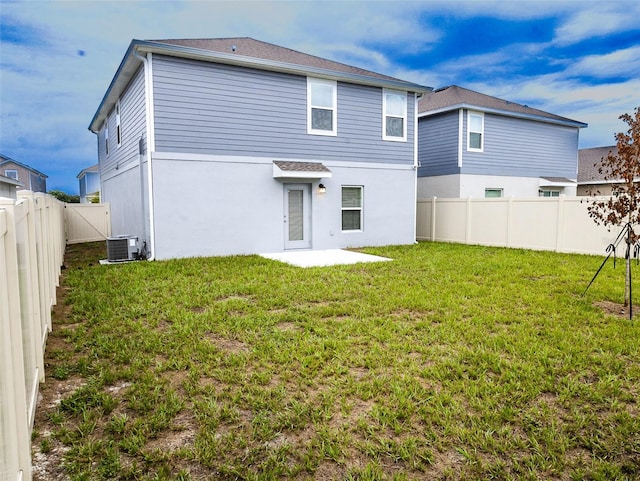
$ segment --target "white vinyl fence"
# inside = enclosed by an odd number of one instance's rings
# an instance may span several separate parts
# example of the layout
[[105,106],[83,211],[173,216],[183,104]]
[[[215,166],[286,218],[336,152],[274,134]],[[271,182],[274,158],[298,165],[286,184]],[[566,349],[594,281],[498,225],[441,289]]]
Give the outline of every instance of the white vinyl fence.
[[595,224],[588,214],[587,208],[589,197],[561,197],[554,198],[510,198],[488,199],[479,198],[457,199],[442,199],[438,198],[418,199],[417,204],[416,234],[417,240],[425,240],[496,246],[586,254],[604,254],[608,245],[615,241],[620,229],[608,232],[606,228]]
[[22,191],[16,200],[0,197],[0,480],[31,481],[31,467],[30,442],[36,406],[39,382],[44,381],[44,349],[48,333],[51,329],[51,308],[56,302],[56,291],[65,249],[64,204],[49,195]]
[[67,244],[83,243],[104,240],[111,235],[110,208],[110,204],[107,203],[97,204],[88,203],[84,204],[77,203],[71,204],[64,204],[64,208],[66,232],[66,240]]

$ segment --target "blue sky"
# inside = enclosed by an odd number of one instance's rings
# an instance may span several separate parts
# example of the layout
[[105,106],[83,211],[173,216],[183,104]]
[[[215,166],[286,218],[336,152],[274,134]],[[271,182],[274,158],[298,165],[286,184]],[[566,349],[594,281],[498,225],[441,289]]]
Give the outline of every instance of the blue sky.
[[580,148],[615,144],[614,134],[628,127],[617,118],[640,105],[640,2],[636,0],[600,1],[490,1],[318,1],[162,1],[0,1],[0,152],[49,175],[48,188],[78,193],[76,174],[97,161],[96,138],[87,128],[132,38],[143,39],[233,37],[250,37],[376,71],[436,88],[454,84],[590,124],[580,132]]

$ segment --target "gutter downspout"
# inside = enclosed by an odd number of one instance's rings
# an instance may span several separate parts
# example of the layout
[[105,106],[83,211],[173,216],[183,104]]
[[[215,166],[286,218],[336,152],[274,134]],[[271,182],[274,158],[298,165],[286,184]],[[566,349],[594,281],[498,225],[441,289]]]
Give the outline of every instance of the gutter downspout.
[[414,183],[414,212],[413,233],[414,243],[417,244],[417,194],[418,188],[417,184],[419,163],[418,152],[418,125],[419,117],[418,119],[419,98],[423,95],[416,93],[414,96],[414,160],[413,167],[415,176]]
[[[144,66],[145,82],[145,105],[146,127],[146,136],[147,144],[146,149],[147,169],[148,191],[149,227],[149,256],[147,260],[151,261],[155,259],[155,233],[154,210],[153,177],[152,158],[152,154],[155,150],[155,144],[153,118],[153,102],[151,61],[152,59],[152,53],[148,52],[147,57],[140,55],[135,48],[132,55],[141,60]],[[144,215],[144,204],[143,207],[142,205]]]

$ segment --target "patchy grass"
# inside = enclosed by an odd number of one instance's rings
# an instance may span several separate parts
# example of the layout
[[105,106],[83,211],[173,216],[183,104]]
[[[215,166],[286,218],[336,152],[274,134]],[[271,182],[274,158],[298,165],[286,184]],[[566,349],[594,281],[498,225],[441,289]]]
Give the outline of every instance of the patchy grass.
[[392,257],[394,262],[302,269],[253,256],[197,259],[101,266],[96,261],[104,255],[102,244],[70,246],[47,352],[47,378],[37,416],[33,458],[46,466],[35,470],[35,479],[109,480],[284,479],[408,480],[415,479],[631,480],[640,478],[640,322],[615,316],[600,307],[621,301],[624,270],[608,264],[584,298],[582,293],[603,258],[439,243],[423,243],[413,246],[365,249],[369,253]]

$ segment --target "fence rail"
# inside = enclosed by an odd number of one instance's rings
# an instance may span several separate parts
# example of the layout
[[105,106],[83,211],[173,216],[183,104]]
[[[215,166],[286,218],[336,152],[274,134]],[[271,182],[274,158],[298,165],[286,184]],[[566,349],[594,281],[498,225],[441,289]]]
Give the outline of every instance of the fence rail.
[[561,196],[557,198],[512,198],[490,199],[475,198],[461,199],[419,199],[417,203],[416,236],[418,240],[426,240],[509,247],[583,254],[603,254],[609,244],[614,241],[620,229],[609,231],[604,227],[596,225],[588,215],[586,198]]
[[56,289],[63,261],[65,245],[64,204],[49,195],[24,191],[20,191],[17,200],[0,197],[0,480],[32,480],[30,442],[36,407],[39,383],[44,381],[44,350],[47,336],[51,329],[51,308],[56,302]]

